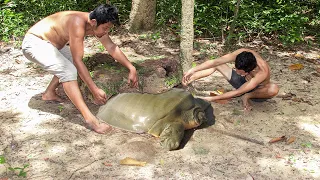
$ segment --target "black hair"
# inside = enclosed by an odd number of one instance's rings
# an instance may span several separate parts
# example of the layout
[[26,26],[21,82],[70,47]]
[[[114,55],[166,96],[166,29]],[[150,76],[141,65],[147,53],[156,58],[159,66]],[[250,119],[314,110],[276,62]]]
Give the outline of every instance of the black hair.
[[240,70],[243,70],[248,73],[253,70],[257,66],[257,62],[255,56],[250,52],[244,51],[237,55],[235,62],[235,67]]
[[89,15],[90,20],[95,19],[97,22],[97,26],[98,26],[105,23],[111,22],[116,25],[118,25],[120,24],[118,16],[118,10],[115,6],[107,4],[102,4],[94,9]]

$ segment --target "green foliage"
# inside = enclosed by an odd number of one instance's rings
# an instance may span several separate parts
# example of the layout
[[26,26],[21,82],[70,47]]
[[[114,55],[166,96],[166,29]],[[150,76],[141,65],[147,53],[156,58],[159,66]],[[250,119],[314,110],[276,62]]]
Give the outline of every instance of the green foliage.
[[178,83],[179,82],[179,78],[173,75],[168,77],[165,79],[165,85],[168,87],[172,87]]
[[154,41],[155,41],[161,38],[161,36],[160,31],[155,32],[150,34],[141,34],[137,37],[141,40],[143,40],[150,39]]
[[71,10],[81,11],[88,12],[92,10],[99,5],[106,2],[103,0],[49,0],[45,1],[29,0],[7,0],[3,1],[0,1],[0,20],[1,24],[0,29],[0,40],[7,41],[11,40],[13,38],[17,38],[22,37],[30,26],[34,24],[41,19],[49,15],[60,11]]
[[11,171],[14,171],[14,173],[17,169],[19,173],[18,172],[18,177],[26,177],[27,173],[27,172],[24,171],[25,169],[26,168],[30,165],[28,164],[24,165],[21,169],[20,167],[16,167],[12,168],[12,167],[7,168]]
[[240,15],[238,25],[238,31],[246,29],[246,33],[250,35],[258,35],[259,33],[265,35],[274,35],[278,38],[285,44],[292,44],[303,40],[303,36],[306,32],[306,26],[309,18],[305,12],[309,10],[308,7],[297,1],[283,0],[282,1],[278,0],[275,2],[269,1],[265,1],[267,2],[255,0],[257,1],[244,1],[241,6]]
[[[239,16],[235,25],[235,30],[232,38],[243,41],[247,40],[251,40],[256,37],[263,36],[269,37],[273,40],[281,40],[285,46],[303,41],[304,36],[314,36],[320,44],[320,0],[298,1],[300,0],[272,0],[268,1],[262,0],[242,0],[240,5]],[[103,0],[49,0],[45,1],[29,0],[5,0],[0,2],[0,20],[1,24],[0,29],[0,39],[4,41],[16,40],[17,38],[22,37],[29,27],[42,18],[59,11],[70,10],[84,11],[88,12],[94,9],[97,5],[107,2]],[[230,26],[234,19],[234,12],[237,0],[228,0],[224,1],[218,0],[196,0],[194,8],[194,31],[196,37],[224,37],[229,34]],[[171,0],[157,1],[156,18],[157,26],[165,26],[171,29],[174,33],[179,34],[180,30],[181,14],[181,1]],[[132,1],[126,0],[110,0],[110,3],[116,5],[119,10],[119,16],[122,24],[128,22]],[[149,38],[156,40],[160,38],[160,32],[138,37],[141,39]]]
[[14,172],[16,171],[20,172],[18,173],[18,177],[26,177],[27,173],[25,170],[28,166],[29,168],[29,164],[26,164],[22,167],[11,167],[11,165],[10,164],[6,162],[5,158],[2,154],[0,157],[0,164],[8,164],[9,166],[7,169]]
[[58,106],[59,112],[63,112],[62,111],[64,108],[64,106],[60,105]]
[[[280,40],[286,45],[297,43],[302,41],[304,36],[312,35],[318,38],[320,42],[320,35],[319,31],[320,25],[320,0],[301,1],[297,0],[273,0],[269,1],[261,0],[242,0],[239,11],[239,16],[235,25],[234,39],[247,40],[253,40],[249,37],[265,36]],[[222,1],[220,0],[200,0],[195,1],[194,16],[194,29],[196,37],[219,37],[224,36],[229,33],[229,29],[234,17],[234,12],[237,1],[233,0]],[[175,30],[180,32],[181,1],[167,0],[157,2],[157,21],[159,25],[166,25]]]
[[6,163],[5,157],[4,156],[0,156],[0,164],[2,164]]

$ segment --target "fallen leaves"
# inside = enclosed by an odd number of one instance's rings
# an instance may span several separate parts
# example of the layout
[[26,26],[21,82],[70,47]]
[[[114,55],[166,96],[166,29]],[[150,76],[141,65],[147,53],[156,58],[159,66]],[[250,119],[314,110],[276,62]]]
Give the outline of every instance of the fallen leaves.
[[112,164],[107,162],[104,162],[103,165],[108,166],[112,166]]
[[277,98],[282,98],[282,100],[292,100],[294,102],[306,103],[310,105],[313,105],[313,103],[308,100],[306,100],[302,98],[296,97],[296,95],[292,93],[291,94],[290,92],[285,94],[279,95],[278,94]]
[[292,143],[296,140],[296,137],[293,136],[289,138],[286,143],[288,145]]
[[293,64],[289,66],[289,69],[293,71],[296,70],[300,70],[304,68],[305,67],[301,64]]
[[285,136],[281,136],[281,137],[272,138],[269,142],[269,143],[273,143],[285,140],[287,138]]
[[290,136],[292,137],[288,138],[285,136],[280,136],[282,137],[277,137],[273,138],[269,141],[270,145],[272,143],[283,141],[286,141],[287,146],[288,145],[294,142],[295,142],[296,138],[295,136]]
[[294,57],[303,59],[304,58],[305,58],[303,54],[297,53],[294,55]]
[[223,89],[220,89],[210,92],[210,96],[216,96],[221,95],[225,93],[225,90]]
[[[210,92],[210,94],[208,95],[212,96],[216,96],[221,95],[225,93],[225,90],[223,89],[217,89],[217,90]],[[218,103],[219,104],[227,104],[228,103],[230,99],[225,99],[221,100],[215,100],[214,102]]]
[[120,162],[121,165],[125,165],[138,166],[144,166],[148,163],[147,162],[139,161],[135,159],[128,157],[127,157],[122,160]]

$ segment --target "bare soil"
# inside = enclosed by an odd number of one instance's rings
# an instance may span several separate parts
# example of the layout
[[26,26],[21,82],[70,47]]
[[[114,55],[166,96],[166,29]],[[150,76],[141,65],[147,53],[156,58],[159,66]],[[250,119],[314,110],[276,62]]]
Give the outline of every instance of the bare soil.
[[[103,136],[87,129],[79,112],[67,98],[60,86],[58,89],[59,94],[65,99],[65,103],[45,102],[41,100],[41,94],[51,80],[52,76],[24,58],[20,49],[9,46],[1,46],[0,63],[0,156],[4,156],[7,163],[0,165],[0,179],[25,179],[18,176],[19,170],[12,172],[7,167],[21,167],[30,165],[24,169],[27,179],[185,179],[320,179],[320,113],[320,89],[320,50],[313,46],[290,50],[279,49],[256,41],[251,43],[241,44],[237,46],[251,48],[259,52],[271,66],[273,82],[277,83],[281,88],[278,96],[265,102],[253,102],[253,111],[248,114],[244,114],[240,98],[235,98],[225,104],[212,103],[216,124],[187,131],[182,148],[174,151],[167,151],[160,146],[158,139],[146,134],[137,134],[115,129]],[[130,60],[134,63],[156,61],[148,67],[161,66],[161,60],[179,60],[179,45],[173,36],[163,34],[158,38],[151,38],[150,34],[119,34],[111,36],[113,40],[118,44]],[[233,89],[218,72],[210,76],[193,83],[195,95],[207,95],[212,91],[218,89],[227,91]],[[208,40],[197,40],[194,55],[196,64],[203,62],[205,57],[213,56],[217,57],[227,52],[219,42]],[[144,81],[142,86],[152,93],[170,88],[178,83],[167,84],[169,75],[160,68],[157,76],[159,81]],[[99,44],[94,38],[87,38],[85,51],[88,56],[102,53],[100,60],[106,58],[106,53],[99,50]],[[145,167],[120,165],[120,160],[128,157],[147,162]],[[283,141],[270,144],[269,141],[273,138],[282,136],[296,138],[290,145]],[[82,85],[84,96],[89,107],[95,114],[100,106],[93,105],[88,94]],[[117,92],[133,92],[122,83],[117,88]],[[293,64],[303,64],[303,69],[292,70],[288,67]],[[110,74],[100,75],[96,69],[92,69],[95,79]],[[118,82],[125,81],[126,71],[118,71],[122,75]],[[117,72],[117,69],[108,67],[107,72]],[[146,78],[154,79],[150,73]],[[116,76],[110,76],[110,81],[114,80]]]

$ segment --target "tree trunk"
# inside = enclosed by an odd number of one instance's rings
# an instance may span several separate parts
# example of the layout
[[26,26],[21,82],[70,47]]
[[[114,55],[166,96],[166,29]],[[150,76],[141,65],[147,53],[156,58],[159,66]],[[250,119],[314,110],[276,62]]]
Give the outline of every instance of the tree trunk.
[[233,21],[230,27],[229,34],[227,40],[227,44],[232,44],[232,40],[234,37],[233,38],[234,34],[235,24],[238,18],[238,14],[241,1],[242,0],[237,0],[237,3],[235,8]]
[[193,60],[192,54],[193,52],[193,48],[194,32],[193,28],[194,8],[194,0],[182,0],[182,9],[181,32],[180,53],[180,62],[182,67],[183,73],[189,70],[191,67]]
[[155,23],[156,9],[156,0],[132,0],[132,6],[130,14],[130,20],[128,24],[128,29],[132,32],[134,32],[140,30],[151,30],[153,27]]

